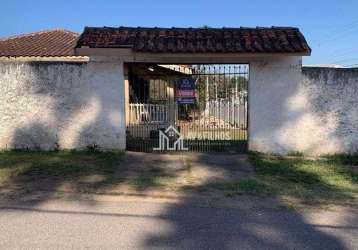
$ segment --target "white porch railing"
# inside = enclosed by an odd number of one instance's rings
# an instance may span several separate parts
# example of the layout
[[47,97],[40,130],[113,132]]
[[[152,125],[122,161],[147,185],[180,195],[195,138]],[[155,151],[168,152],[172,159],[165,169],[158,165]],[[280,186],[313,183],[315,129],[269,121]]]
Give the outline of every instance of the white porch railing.
[[168,120],[168,105],[162,104],[149,104],[131,103],[133,104],[129,104],[129,122],[130,124],[151,123],[158,123],[167,122]]
[[[131,103],[129,106],[129,124],[144,124],[164,123],[169,122],[169,119],[173,119],[177,120],[177,105],[175,105],[170,109],[170,105],[166,104],[153,104]],[[246,127],[246,123],[247,103],[246,101],[242,103],[238,102],[224,101],[210,101],[206,103],[206,107],[202,113],[199,119],[206,118],[214,118],[221,121],[221,122],[225,122],[235,126]],[[169,109],[174,113],[169,117]]]
[[247,102],[242,102],[222,101],[210,101],[206,103],[206,108],[204,111],[204,116],[209,117],[214,117],[221,120],[229,123],[236,126],[245,126],[246,120],[247,106]]

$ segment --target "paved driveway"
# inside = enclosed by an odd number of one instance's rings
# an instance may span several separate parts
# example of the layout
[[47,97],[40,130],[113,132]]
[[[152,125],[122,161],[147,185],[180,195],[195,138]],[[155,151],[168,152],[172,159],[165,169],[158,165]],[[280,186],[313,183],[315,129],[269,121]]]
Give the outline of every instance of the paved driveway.
[[133,198],[125,198],[109,202],[49,200],[43,203],[26,203],[3,206],[0,210],[0,249],[20,248],[27,249],[71,249],[167,249],[358,249],[358,212],[351,209],[341,208],[335,211],[319,210],[308,212],[296,212],[291,210],[263,208],[225,208],[195,205],[189,201],[171,202],[147,199]]

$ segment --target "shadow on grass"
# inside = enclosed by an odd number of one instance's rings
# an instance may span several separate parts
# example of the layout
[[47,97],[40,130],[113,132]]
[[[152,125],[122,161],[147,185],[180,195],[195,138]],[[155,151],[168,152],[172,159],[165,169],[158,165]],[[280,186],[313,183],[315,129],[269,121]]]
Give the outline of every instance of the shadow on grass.
[[257,174],[257,178],[262,185],[265,185],[272,195],[286,195],[300,199],[304,202],[309,203],[325,203],[334,204],[356,202],[358,191],[358,172],[353,169],[349,164],[357,161],[358,156],[339,156],[323,157],[316,160],[311,160],[300,157],[286,157],[272,156],[251,152],[249,156],[250,160],[255,167]]
[[[287,158],[265,155],[253,152],[249,153],[249,158],[255,169],[256,174],[250,173],[250,167],[242,168],[243,161],[239,164],[234,161],[232,156],[214,156],[199,154],[195,162],[185,161],[180,163],[180,157],[174,156],[169,157],[138,155],[125,156],[123,152],[101,152],[94,150],[85,151],[10,151],[0,153],[0,186],[9,191],[8,196],[12,198],[23,198],[35,191],[43,190],[54,193],[58,188],[67,189],[74,193],[100,193],[125,183],[138,191],[144,191],[151,188],[163,188],[173,185],[177,177],[183,174],[190,176],[193,166],[198,164],[215,175],[201,178],[205,181],[192,184],[179,184],[179,190],[189,193],[199,191],[200,193],[215,190],[221,191],[228,196],[247,194],[251,195],[286,196],[297,198],[306,203],[327,203],[340,204],[355,201],[358,190],[358,171],[351,165],[357,162],[357,156],[332,156],[321,158],[317,160],[308,160],[302,157],[291,157]],[[239,172],[239,177],[231,178]],[[218,179],[216,175],[222,175],[222,179]],[[172,167],[175,161],[177,166]],[[43,197],[44,200],[51,197]]]
[[1,203],[6,204],[12,201],[19,201],[29,199],[36,200],[33,204],[45,202],[59,193],[64,193],[67,198],[74,199],[78,198],[82,194],[89,194],[89,203],[96,203],[90,199],[90,194],[100,194],[104,193],[111,194],[121,193],[120,186],[126,185],[135,190],[140,192],[153,188],[163,187],[182,170],[164,168],[171,164],[171,159],[162,159],[159,161],[143,162],[140,156],[139,157],[127,155],[120,151],[111,151],[103,152],[95,150],[75,151],[39,151],[15,150],[0,152],[0,188],[3,192],[0,192]]
[[123,152],[107,152],[85,151],[34,151],[17,150],[13,151],[5,151],[0,153],[0,184],[3,190],[7,190],[3,195],[3,202],[14,200],[20,200],[26,198],[39,191],[46,191],[47,196],[43,194],[39,198],[38,202],[46,201],[46,199],[50,199],[52,194],[60,187],[71,189],[75,193],[83,190],[92,191],[105,188],[120,180],[115,179],[115,174],[121,167],[121,163],[124,156]]

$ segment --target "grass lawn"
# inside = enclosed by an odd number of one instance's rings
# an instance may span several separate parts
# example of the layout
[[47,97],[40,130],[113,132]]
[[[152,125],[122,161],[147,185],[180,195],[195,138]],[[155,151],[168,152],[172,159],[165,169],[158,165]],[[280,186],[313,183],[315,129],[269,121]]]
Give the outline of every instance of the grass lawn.
[[33,151],[5,151],[0,153],[0,187],[13,188],[20,188],[24,189],[33,186],[40,186],[45,183],[49,187],[57,185],[64,181],[68,181],[77,182],[82,176],[98,175],[102,175],[102,182],[109,181],[118,168],[123,156],[122,152],[69,151],[53,151],[49,152]]
[[61,190],[65,185],[73,192],[109,192],[116,193],[121,187],[126,186],[141,192],[150,189],[192,193],[198,191],[204,195],[214,191],[231,197],[242,194],[295,199],[305,203],[324,204],[358,204],[358,155],[342,155],[322,157],[317,159],[310,159],[299,155],[287,157],[272,156],[253,152],[249,152],[249,160],[254,169],[248,166],[249,173],[241,170],[234,165],[228,168],[221,160],[216,160],[215,165],[211,162],[215,157],[209,161],[205,158],[200,162],[191,162],[189,158],[174,156],[160,159],[160,155],[145,155],[152,159],[143,161],[142,156],[135,158],[135,164],[133,160],[122,161],[125,157],[123,152],[71,151],[37,152],[24,151],[8,151],[0,153],[0,190],[13,190],[13,197],[19,197],[28,190]]
[[260,188],[260,192],[270,195],[291,197],[299,199],[304,202],[311,203],[357,204],[358,192],[358,155],[344,155],[328,156],[315,159],[309,159],[302,157],[284,157],[272,156],[251,152],[249,155],[250,162],[254,165],[256,174],[251,189],[255,189]]

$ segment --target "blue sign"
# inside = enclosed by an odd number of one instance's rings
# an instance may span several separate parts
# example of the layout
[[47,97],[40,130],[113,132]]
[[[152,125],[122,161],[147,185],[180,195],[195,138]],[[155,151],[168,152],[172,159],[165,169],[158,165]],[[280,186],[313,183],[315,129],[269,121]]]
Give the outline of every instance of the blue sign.
[[192,78],[188,77],[186,78],[181,78],[176,81],[176,99],[179,105],[180,104],[194,104],[196,99],[195,88],[195,80]]
[[176,85],[177,89],[184,90],[195,90],[195,80],[193,78],[189,77],[184,77],[186,78],[181,78],[176,80]]

